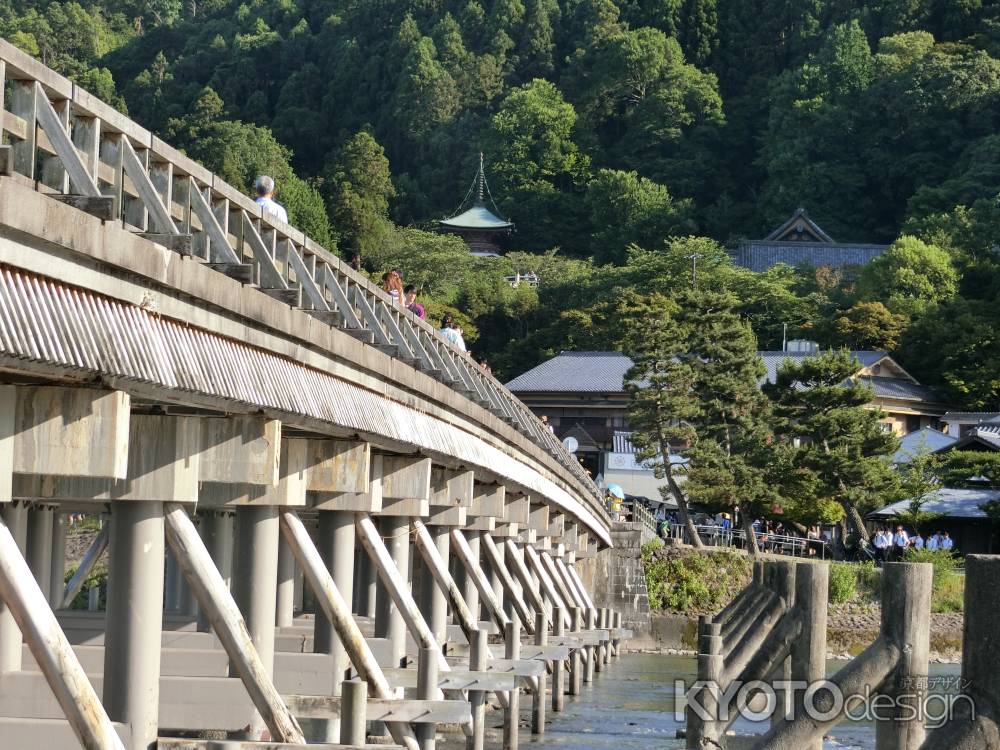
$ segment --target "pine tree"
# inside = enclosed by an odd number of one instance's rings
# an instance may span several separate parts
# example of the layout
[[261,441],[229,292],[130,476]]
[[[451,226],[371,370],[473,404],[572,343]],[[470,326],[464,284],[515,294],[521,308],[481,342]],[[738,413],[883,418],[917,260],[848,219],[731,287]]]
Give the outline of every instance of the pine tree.
[[779,368],[775,383],[766,385],[764,390],[773,403],[777,419],[776,428],[786,447],[791,475],[807,477],[813,494],[807,499],[818,509],[833,500],[842,507],[849,533],[866,542],[870,539],[862,518],[862,510],[872,507],[894,491],[896,478],[887,457],[899,447],[897,437],[883,429],[880,412],[867,407],[873,396],[871,388],[853,377],[859,368],[858,362],[847,351],[831,351],[796,362],[789,360]]
[[675,318],[676,304],[662,295],[654,294],[644,298],[627,300],[625,305],[630,308],[626,320],[625,352],[633,360],[633,366],[625,376],[625,388],[629,395],[628,422],[633,431],[632,441],[637,450],[637,460],[653,462],[656,477],[667,481],[661,489],[664,499],[671,496],[677,505],[681,521],[695,547],[702,547],[703,543],[690,516],[687,500],[673,473],[673,445],[690,443],[695,437],[688,420],[697,416],[697,405],[690,395],[694,384],[694,370],[686,355],[688,347],[688,332]]
[[697,439],[689,452],[690,461],[687,491],[690,498],[708,506],[733,510],[738,507],[750,550],[755,555],[758,551],[751,525],[752,517],[764,514],[777,495],[767,476],[771,462],[771,411],[758,385],[766,371],[757,351],[757,340],[749,325],[736,311],[738,300],[731,294],[696,290],[682,297],[680,318],[689,335],[688,357],[694,372],[693,394],[697,404],[697,413],[691,420]]

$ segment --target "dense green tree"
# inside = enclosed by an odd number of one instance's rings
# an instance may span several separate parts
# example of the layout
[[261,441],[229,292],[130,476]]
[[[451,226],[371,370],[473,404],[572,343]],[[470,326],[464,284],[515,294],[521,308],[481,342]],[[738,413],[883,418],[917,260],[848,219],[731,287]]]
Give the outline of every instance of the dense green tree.
[[864,300],[885,300],[887,307],[894,312],[912,316],[930,306],[951,298],[955,294],[958,279],[957,274],[947,253],[914,237],[903,236],[893,243],[887,251],[866,265],[859,278],[858,291]]
[[[795,477],[801,472],[809,477],[813,493],[807,500],[819,510],[826,503],[834,502],[842,507],[848,531],[857,538],[868,540],[862,514],[879,504],[895,490],[896,477],[887,458],[899,445],[895,436],[883,430],[879,411],[867,407],[874,395],[870,387],[851,378],[859,368],[855,359],[845,351],[830,351],[798,361],[788,360],[778,369],[775,382],[764,385],[764,391],[773,403],[776,417],[776,432],[785,445]],[[797,481],[794,490],[801,493],[802,483]],[[802,502],[804,498],[791,495],[794,502]]]
[[859,302],[839,314],[834,321],[834,330],[839,344],[845,348],[855,350],[879,350],[890,351],[895,349],[905,322],[904,316],[891,312],[882,302]]
[[902,360],[917,378],[940,387],[948,400],[963,404],[970,410],[1000,410],[1000,311],[995,301],[955,299],[941,305],[915,321],[902,336],[899,351]]
[[381,146],[369,132],[361,131],[347,140],[328,167],[323,189],[330,215],[341,239],[341,247],[348,253],[359,253],[366,257],[384,243],[388,229],[388,204],[395,194],[389,163]]
[[674,201],[667,189],[635,173],[612,170],[599,170],[588,186],[585,200],[589,216],[597,228],[590,250],[597,263],[623,263],[626,256],[626,247],[633,244],[653,248],[660,246],[668,237],[693,232],[690,201]]

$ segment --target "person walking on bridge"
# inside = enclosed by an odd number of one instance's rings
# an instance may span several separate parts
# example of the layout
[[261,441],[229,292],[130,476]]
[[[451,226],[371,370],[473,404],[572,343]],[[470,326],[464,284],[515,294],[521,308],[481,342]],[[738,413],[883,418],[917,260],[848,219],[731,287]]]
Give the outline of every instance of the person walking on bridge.
[[255,201],[257,205],[261,206],[263,213],[268,214],[274,218],[286,224],[289,224],[287,213],[284,207],[273,199],[273,195],[275,188],[275,182],[270,176],[264,175],[259,175],[255,182],[255,190],[257,194]]

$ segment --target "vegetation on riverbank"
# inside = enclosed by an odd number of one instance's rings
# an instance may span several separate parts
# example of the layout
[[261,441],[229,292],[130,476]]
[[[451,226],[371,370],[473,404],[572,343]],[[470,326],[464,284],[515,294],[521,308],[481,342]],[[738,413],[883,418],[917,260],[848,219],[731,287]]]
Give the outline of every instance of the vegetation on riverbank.
[[731,550],[716,548],[699,551],[665,546],[657,539],[642,546],[642,556],[646,578],[650,613],[671,612],[692,615],[715,612],[733,598],[751,580],[752,566],[749,556]]

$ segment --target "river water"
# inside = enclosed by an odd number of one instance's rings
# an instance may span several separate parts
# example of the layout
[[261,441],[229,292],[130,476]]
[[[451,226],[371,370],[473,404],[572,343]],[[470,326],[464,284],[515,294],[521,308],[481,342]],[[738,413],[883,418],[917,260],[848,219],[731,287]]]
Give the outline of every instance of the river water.
[[[536,739],[522,729],[520,742],[537,750],[547,747],[556,750],[660,750],[685,747],[683,740],[676,739],[677,731],[684,725],[674,717],[674,679],[694,680],[696,666],[694,658],[646,654],[625,654],[596,676],[594,682],[583,686],[582,695],[575,697],[567,696],[563,713],[547,713],[546,735]],[[824,749],[874,750],[875,744],[874,726],[869,723],[843,723],[831,732],[832,738],[825,742]],[[739,733],[758,732],[764,729],[740,718],[732,728]],[[932,666],[931,674],[956,675],[959,671],[959,666]],[[843,663],[831,663],[828,669],[832,675]],[[488,724],[498,724],[500,715],[494,714]],[[496,733],[491,733],[489,745],[495,747]],[[524,713],[521,726],[526,726],[528,716]],[[530,699],[522,698],[522,706],[530,703]]]

